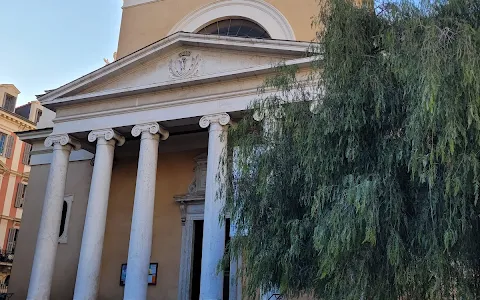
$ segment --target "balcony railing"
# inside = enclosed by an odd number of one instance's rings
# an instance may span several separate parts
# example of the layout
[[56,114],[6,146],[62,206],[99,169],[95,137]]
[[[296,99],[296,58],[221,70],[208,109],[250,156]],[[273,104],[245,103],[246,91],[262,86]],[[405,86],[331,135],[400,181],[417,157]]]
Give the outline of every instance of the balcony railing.
[[9,251],[2,249],[0,249],[0,264],[11,264],[13,263],[14,255],[14,251]]

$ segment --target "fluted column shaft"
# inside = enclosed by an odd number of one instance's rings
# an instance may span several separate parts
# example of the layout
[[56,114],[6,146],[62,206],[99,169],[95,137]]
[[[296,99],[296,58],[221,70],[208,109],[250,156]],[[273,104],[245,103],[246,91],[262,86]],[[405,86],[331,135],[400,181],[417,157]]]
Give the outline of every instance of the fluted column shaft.
[[45,141],[45,147],[53,147],[52,161],[50,167],[42,213],[35,251],[28,291],[27,300],[48,300],[50,297],[51,286],[55,264],[63,205],[67,173],[69,159],[72,149],[80,149],[80,144],[66,134],[49,136]]
[[124,295],[124,300],[145,300],[147,296],[148,278],[148,270],[150,262],[152,240],[155,192],[159,139],[159,132],[163,140],[168,138],[168,132],[164,130],[156,123],[149,123],[135,126],[132,130],[132,135],[137,136],[141,135],[140,147],[133,212],[129,245],[127,267],[127,271]]
[[122,145],[126,140],[112,129],[91,131],[87,139],[91,142],[97,141],[94,165],[88,203],[85,220],[79,261],[74,294],[74,300],[93,300],[97,299],[101,262],[103,247],[107,213],[115,144]]
[[[200,121],[200,126],[204,128],[209,127],[209,136],[207,166],[204,219],[204,227],[202,251],[200,291],[200,300],[221,300],[223,296],[223,282],[224,278],[222,272],[217,272],[217,268],[224,254],[225,242],[225,224],[224,220],[220,221],[219,217],[225,203],[225,199],[221,194],[221,190],[222,186],[225,181],[225,168],[222,164],[222,156],[226,154],[227,138],[226,126],[230,120],[229,114],[217,114],[203,117]],[[220,180],[216,179],[218,174]]]

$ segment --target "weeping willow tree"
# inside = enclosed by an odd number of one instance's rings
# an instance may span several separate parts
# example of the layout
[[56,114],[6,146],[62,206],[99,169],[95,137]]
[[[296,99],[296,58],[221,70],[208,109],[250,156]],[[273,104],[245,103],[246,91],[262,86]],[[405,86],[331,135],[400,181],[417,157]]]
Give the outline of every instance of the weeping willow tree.
[[264,95],[229,133],[229,145],[232,157],[227,163],[231,177],[226,187],[227,199],[226,208],[240,233],[231,241],[230,254],[242,256],[249,297],[255,294],[258,288],[265,290],[278,287],[282,294],[291,296],[309,294],[323,300],[360,299],[480,299],[480,205],[479,201],[480,169],[480,0],[389,2],[354,5],[347,0],[327,0],[320,5],[318,43],[312,50],[312,68],[308,77],[300,76],[295,68],[279,67],[276,75],[266,81]]

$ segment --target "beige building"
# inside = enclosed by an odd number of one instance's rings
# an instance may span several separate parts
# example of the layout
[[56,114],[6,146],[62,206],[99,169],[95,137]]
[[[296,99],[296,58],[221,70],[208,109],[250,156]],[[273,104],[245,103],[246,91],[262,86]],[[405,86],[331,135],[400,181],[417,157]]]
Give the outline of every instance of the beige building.
[[20,92],[13,84],[0,84],[0,205],[1,209],[0,220],[0,292],[4,291],[8,285],[12,263],[15,257],[16,243],[21,224],[25,194],[25,192],[28,182],[30,170],[29,162],[31,145],[23,142],[18,138],[15,132],[30,130],[34,130],[44,111],[48,114],[53,112],[49,111],[42,107],[38,101],[31,102],[20,107],[16,107],[17,99]]
[[32,145],[30,180],[25,201],[24,221],[18,239],[18,244],[9,290],[16,299],[42,300],[47,299],[124,299],[133,300],[158,299],[241,299],[242,286],[235,272],[242,265],[240,260],[232,259],[229,269],[222,273],[216,271],[226,244],[235,233],[228,220],[218,222],[223,199],[216,199],[221,182],[216,178],[227,141],[225,130],[230,124],[242,118],[243,113],[258,96],[257,89],[278,63],[298,66],[301,72],[307,72],[311,59],[305,54],[316,33],[311,27],[311,17],[317,9],[316,0],[276,0],[124,0],[123,13],[118,50],[118,60],[42,96],[37,100],[57,114],[51,127],[17,134],[22,140]]

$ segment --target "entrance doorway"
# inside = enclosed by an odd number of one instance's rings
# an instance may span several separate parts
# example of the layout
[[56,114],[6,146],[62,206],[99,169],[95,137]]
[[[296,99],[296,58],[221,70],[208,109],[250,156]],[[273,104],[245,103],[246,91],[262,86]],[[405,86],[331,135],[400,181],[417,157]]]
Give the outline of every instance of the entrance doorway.
[[194,223],[194,237],[193,250],[192,277],[191,300],[199,300],[200,290],[200,281],[201,267],[202,249],[204,220],[195,220]]
[[[226,264],[224,272],[223,291],[223,299],[229,299],[230,289],[230,264]],[[227,251],[230,241],[230,219],[226,219],[225,230],[225,250]]]
[[[200,290],[201,265],[204,221],[196,219],[193,223],[194,227],[193,245],[193,255],[191,279],[191,291],[190,300],[199,300]],[[230,275],[230,267],[231,266],[227,265],[224,271],[223,295],[223,299],[227,300],[229,299],[230,285],[229,279]],[[227,218],[225,226],[225,247],[227,250],[228,244],[230,241],[230,220]]]

